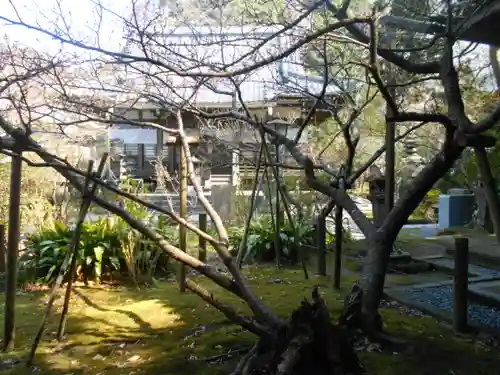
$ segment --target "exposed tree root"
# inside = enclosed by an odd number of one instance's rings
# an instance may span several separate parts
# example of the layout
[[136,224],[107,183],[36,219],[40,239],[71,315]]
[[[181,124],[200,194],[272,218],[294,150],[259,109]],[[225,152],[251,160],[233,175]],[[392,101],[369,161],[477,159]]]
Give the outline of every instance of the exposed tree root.
[[362,367],[344,329],[332,323],[328,310],[323,300],[319,295],[317,288],[315,288],[312,295],[312,302],[305,300],[298,309],[294,311],[288,324],[274,335],[272,339],[261,337],[256,346],[246,355],[242,359],[232,375],[306,375],[310,374],[327,375],[359,374],[364,372]]
[[355,283],[346,297],[344,301],[344,308],[339,319],[339,324],[342,326],[347,328],[351,333],[359,331],[364,334],[371,340],[379,343],[383,345],[401,345],[405,343],[383,332],[383,322],[379,313],[371,314],[367,314],[363,312],[362,307],[363,289],[359,283]]

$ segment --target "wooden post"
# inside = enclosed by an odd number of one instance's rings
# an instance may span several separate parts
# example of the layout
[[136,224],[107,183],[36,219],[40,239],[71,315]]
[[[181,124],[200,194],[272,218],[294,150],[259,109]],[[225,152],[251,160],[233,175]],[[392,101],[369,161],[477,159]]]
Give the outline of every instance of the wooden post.
[[250,201],[250,206],[247,218],[246,219],[243,235],[239,247],[237,256],[236,261],[238,268],[241,268],[243,259],[246,254],[247,248],[248,236],[250,228],[251,223],[255,209],[256,205],[256,199],[257,193],[261,190],[260,188],[264,178],[260,176],[260,171],[264,149],[263,143],[261,141],[260,150],[257,159],[255,173]]
[[[385,155],[385,196],[384,203],[385,209],[383,213],[384,217],[392,210],[394,205],[395,185],[395,130],[396,124],[388,119],[394,117],[393,108],[389,105],[389,101],[386,101],[386,113],[385,136],[385,144],[386,148]],[[395,81],[395,72],[391,62],[387,61],[386,65],[387,71],[387,89],[390,95],[396,103],[396,90],[394,85]],[[388,32],[390,40],[390,48],[395,48],[396,39],[395,38],[395,31],[389,28]]]
[[[183,147],[180,138],[178,142],[180,150],[180,217],[186,220],[188,219],[187,210],[187,200],[188,176],[186,154]],[[179,288],[180,292],[185,292],[186,288],[185,284],[186,272],[184,264],[180,261],[178,264],[178,278]],[[182,251],[186,252],[187,248],[187,234],[185,226],[179,224],[179,246]]]
[[280,161],[279,154],[279,145],[276,141],[275,148],[276,153],[275,158],[276,165],[275,180],[276,185],[275,188],[275,224],[276,222],[275,242],[276,264],[279,269],[281,265],[281,260],[280,258],[282,253],[281,236],[281,229],[282,219],[280,203],[280,170],[279,165]]
[[343,217],[343,210],[340,205],[336,205],[335,210],[335,252],[334,275],[334,288],[340,289],[341,271],[342,254],[343,236],[343,227],[342,223]]
[[[63,339],[66,326],[73,281],[73,277],[76,270],[77,253],[79,246],[82,227],[84,223],[86,215],[92,202],[92,198],[95,194],[98,187],[97,182],[91,185],[90,176],[93,171],[93,162],[90,162],[88,168],[84,192],[82,194],[82,200],[78,220],[76,224],[70,250],[73,254],[68,272],[68,278],[63,305],[60,322],[58,327],[57,338],[60,342]],[[97,170],[97,177],[101,177],[108,158],[108,153],[104,153]]]
[[[82,200],[76,225],[72,235],[72,239],[69,247],[69,251],[66,254],[46,305],[45,311],[38,330],[34,340],[28,357],[27,364],[30,365],[33,363],[34,357],[45,328],[45,324],[52,308],[58,290],[61,285],[68,270],[76,257],[80,241],[80,237],[85,218],[93,198],[90,194],[94,194],[98,184],[93,185],[92,190],[90,190],[94,162],[91,159],[87,171],[87,176],[83,187],[82,196]],[[70,294],[67,287],[64,304],[67,312],[67,303],[69,307],[69,300]],[[105,154],[105,158],[101,162],[100,170],[102,172],[107,154]],[[61,323],[64,323],[64,315],[62,317]],[[62,327],[60,323],[59,329],[60,331]],[[72,285],[68,284],[70,288]]]
[[[276,235],[277,229],[275,209],[272,204],[272,199],[271,180],[269,172],[266,166],[263,173],[265,179],[266,191],[269,202],[269,211],[271,220],[271,224]],[[273,236],[274,242],[275,253],[276,259],[280,260],[279,259],[279,241],[277,241],[278,236]],[[268,160],[271,160],[268,153]],[[279,269],[279,262],[278,267]]]
[[[203,262],[206,262],[207,254],[207,244],[205,238],[199,236],[199,250],[198,259]],[[207,230],[207,214],[205,213],[200,213],[199,216],[199,229],[204,232],[208,231]]]
[[6,270],[6,264],[5,239],[5,226],[2,224],[0,224],[0,272],[5,272]]
[[[385,141],[386,145],[385,160],[385,177],[386,181],[385,186],[385,196],[384,203],[385,209],[384,216],[388,215],[388,214],[392,209],[394,205],[395,181],[395,126],[394,122],[386,120],[386,132]],[[393,112],[390,106],[387,105],[386,113],[386,117],[391,117]]]
[[[11,168],[9,221],[8,232],[8,240],[6,262],[6,283],[5,300],[4,333],[4,352],[12,351],[14,347],[15,331],[15,305],[17,281],[17,267],[20,231],[20,202],[21,188],[22,166],[22,161],[21,157],[12,157]],[[19,155],[23,154],[21,150],[15,150]]]
[[468,292],[468,268],[469,246],[469,242],[467,237],[456,236],[455,239],[455,261],[453,285],[453,327],[456,332],[463,332],[467,329],[468,313],[468,300],[467,296]]
[[326,261],[326,221],[324,216],[319,215],[317,220],[316,227],[317,242],[318,260],[318,274],[321,275],[326,276],[327,272]]

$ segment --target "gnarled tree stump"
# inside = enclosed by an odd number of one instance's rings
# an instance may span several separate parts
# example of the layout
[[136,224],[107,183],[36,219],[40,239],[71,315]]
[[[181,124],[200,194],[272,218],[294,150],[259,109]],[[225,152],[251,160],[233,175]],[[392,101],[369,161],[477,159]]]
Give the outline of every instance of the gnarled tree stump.
[[248,375],[252,374],[265,375],[336,375],[359,374],[364,373],[361,365],[344,328],[333,323],[325,303],[316,287],[312,294],[312,302],[304,300],[299,308],[293,312],[289,323],[274,334],[267,337],[262,337],[256,345],[239,363],[232,375]]

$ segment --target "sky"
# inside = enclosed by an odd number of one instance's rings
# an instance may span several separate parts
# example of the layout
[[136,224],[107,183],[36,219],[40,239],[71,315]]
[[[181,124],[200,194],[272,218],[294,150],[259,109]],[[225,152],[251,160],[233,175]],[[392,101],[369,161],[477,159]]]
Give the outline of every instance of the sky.
[[[47,30],[56,30],[57,28],[69,30],[72,36],[93,45],[98,42],[101,47],[115,51],[121,48],[123,32],[119,16],[126,17],[130,14],[130,1],[126,0],[0,0],[2,7],[2,16],[18,21],[18,14],[24,23],[41,27]],[[51,53],[57,53],[61,48],[61,43],[48,36],[44,35],[38,31],[15,25],[8,25],[5,20],[0,20],[1,31],[10,41],[33,47],[40,51]],[[64,46],[65,51],[76,51],[77,49],[69,46]],[[101,13],[97,4],[101,4],[105,8]],[[100,21],[99,13],[103,14]]]
[[[132,13],[132,0],[0,0],[2,11],[1,16],[18,21],[17,13],[25,23],[38,26],[46,30],[52,30],[68,28],[72,37],[92,46],[98,45],[104,49],[117,52],[123,49],[123,22],[120,17],[128,18]],[[89,57],[89,52],[70,45],[63,45],[58,41],[35,30],[31,30],[23,26],[8,25],[4,20],[0,20],[1,29],[0,35],[4,34],[10,42],[18,42],[22,44],[50,54],[58,54],[61,49],[66,52],[71,52],[84,57]],[[479,66],[484,66],[488,48],[482,47],[475,51],[475,56],[469,56],[473,62]],[[134,0],[142,4],[149,3],[150,7],[157,7],[161,0]],[[102,18],[98,16],[102,13]]]

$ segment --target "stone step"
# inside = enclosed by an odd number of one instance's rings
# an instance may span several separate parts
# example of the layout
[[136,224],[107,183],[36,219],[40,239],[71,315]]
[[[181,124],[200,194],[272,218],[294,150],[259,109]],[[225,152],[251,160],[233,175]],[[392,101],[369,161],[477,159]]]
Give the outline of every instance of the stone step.
[[[428,263],[436,269],[449,273],[453,273],[455,265],[454,259],[442,256],[437,255],[435,256],[430,256],[426,257],[414,258],[416,260]],[[480,266],[473,264],[469,264],[469,277],[487,277],[500,278],[500,271],[496,269],[488,268]]]

